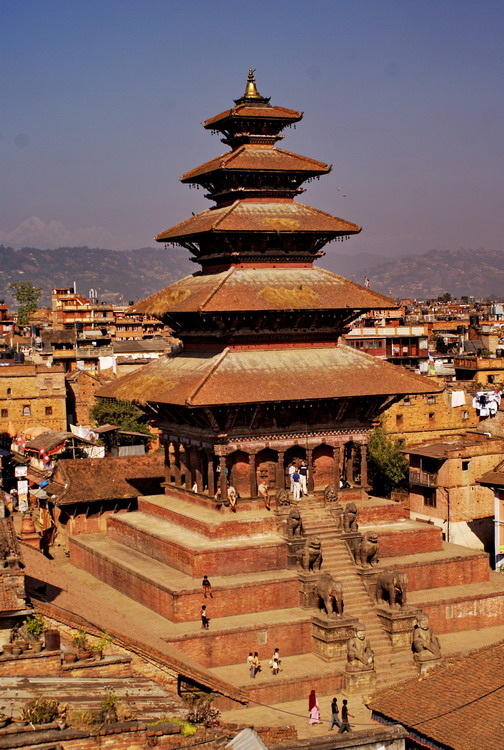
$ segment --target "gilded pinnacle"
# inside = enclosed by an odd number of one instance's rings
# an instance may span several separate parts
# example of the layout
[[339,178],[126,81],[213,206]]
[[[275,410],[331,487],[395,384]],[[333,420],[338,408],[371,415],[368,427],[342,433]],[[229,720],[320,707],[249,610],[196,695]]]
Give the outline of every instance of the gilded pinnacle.
[[254,69],[250,68],[249,70],[246,88],[243,98],[248,99],[262,99],[256,87],[254,73]]

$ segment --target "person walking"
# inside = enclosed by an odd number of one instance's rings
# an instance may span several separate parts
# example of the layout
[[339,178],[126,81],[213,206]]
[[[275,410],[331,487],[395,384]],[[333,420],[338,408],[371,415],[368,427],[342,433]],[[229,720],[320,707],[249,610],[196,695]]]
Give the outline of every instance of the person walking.
[[204,597],[205,599],[208,596],[213,599],[212,587],[207,575],[203,575],[202,585],[202,589]]
[[352,731],[349,721],[349,717],[352,718],[356,718],[351,714],[349,713],[346,699],[344,699],[342,703],[342,707],[341,716],[342,722],[339,729],[339,733],[348,732]]
[[253,657],[254,678],[257,674],[257,673],[261,671],[261,666],[258,653],[259,652],[255,651]]
[[320,720],[319,705],[316,696],[315,690],[311,690],[309,697],[309,724],[319,724]]
[[249,654],[247,658],[247,662],[249,670],[249,673],[251,678],[255,678],[255,673],[254,662],[253,653],[249,651]]
[[334,697],[331,703],[331,720],[329,726],[329,730],[332,730],[336,724],[340,729],[342,725],[339,716],[339,709],[336,696]]
[[279,671],[279,660],[277,656],[273,656],[269,663],[272,671],[272,675],[274,676],[278,675]]
[[207,614],[206,605],[202,605],[200,612],[201,621],[202,625],[202,629],[208,630],[209,628],[209,618]]
[[303,495],[307,495],[308,493],[307,489],[308,467],[306,460],[302,460],[298,472],[300,476],[300,480],[301,490]]

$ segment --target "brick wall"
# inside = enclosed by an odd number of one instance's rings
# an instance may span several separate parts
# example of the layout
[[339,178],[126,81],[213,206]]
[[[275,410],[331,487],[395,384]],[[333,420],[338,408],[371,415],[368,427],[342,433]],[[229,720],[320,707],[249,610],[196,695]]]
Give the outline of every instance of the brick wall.
[[[7,411],[7,416],[0,418],[0,432],[9,433],[12,427],[16,432],[24,430],[36,424],[40,424],[49,429],[63,431],[67,430],[65,375],[62,367],[36,367],[32,365],[14,365],[0,369],[0,408]],[[29,406],[30,415],[23,416],[23,410],[24,406]],[[51,415],[46,413],[47,408],[52,410]],[[10,388],[10,396],[6,396]]]
[[[239,627],[218,633],[212,633],[210,624],[210,630],[188,635],[175,639],[163,639],[168,643],[179,649],[205,667],[212,667],[243,663],[243,680],[245,684],[249,675],[246,660],[249,651],[258,651],[264,669],[268,668],[267,664],[275,647],[279,648],[282,656],[290,656],[303,653],[310,653],[312,648],[311,633],[311,619],[309,615],[306,620],[268,624],[266,614],[264,624],[247,627]],[[259,643],[265,639],[260,634],[265,634],[267,643]]]
[[264,570],[275,570],[287,567],[287,546],[282,542],[263,543],[260,547],[242,542],[234,547],[215,547],[210,550],[203,549],[193,550],[166,538],[156,536],[153,532],[147,533],[122,523],[120,518],[110,516],[107,527],[110,538],[192,576],[199,577],[205,575],[232,575],[243,571],[254,572]]
[[[273,683],[260,683],[250,679],[250,685],[244,688],[244,693],[248,695],[251,700],[266,704],[289,702],[306,698],[306,713],[308,721],[308,697],[311,690],[314,686],[314,675],[288,679],[284,679],[281,672],[279,678],[275,678]],[[338,673],[316,677],[316,688],[321,706],[321,713],[327,718],[330,713],[330,700],[325,701],[326,705],[320,700],[320,696],[328,696],[332,697],[340,691],[342,686],[342,674]],[[238,703],[219,695],[213,703],[222,711],[235,709],[239,707]],[[258,727],[253,728],[259,732]],[[267,668],[266,664],[263,668]]]
[[425,524],[424,528],[420,528],[399,530],[378,530],[378,534],[380,549],[380,557],[392,557],[425,552],[438,551],[442,549],[442,534],[441,529],[430,524]]
[[414,591],[441,587],[470,584],[489,580],[489,560],[487,554],[483,553],[476,556],[465,556],[449,559],[421,562],[405,565],[395,565],[393,558],[389,560],[381,559],[380,564],[383,568],[398,569],[407,573],[408,579],[408,591]]
[[415,606],[419,606],[428,615],[430,624],[436,634],[456,632],[500,625],[504,622],[504,592],[499,592],[495,594],[484,594],[467,597],[459,597],[455,599],[445,599],[438,601],[415,602]]
[[36,676],[45,676],[56,675],[60,673],[60,666],[61,660],[59,651],[55,652],[42,652],[38,654],[26,652],[16,657],[0,657],[0,677],[12,677],[25,675]]

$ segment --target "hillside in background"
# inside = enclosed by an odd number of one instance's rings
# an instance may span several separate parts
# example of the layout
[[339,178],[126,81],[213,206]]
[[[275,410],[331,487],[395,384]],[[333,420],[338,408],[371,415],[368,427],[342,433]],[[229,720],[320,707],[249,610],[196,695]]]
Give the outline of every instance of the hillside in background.
[[[27,248],[16,250],[0,245],[0,296],[12,305],[12,297],[7,286],[14,281],[26,280],[44,289],[41,305],[49,305],[51,287],[71,287],[75,281],[79,292],[87,296],[90,289],[97,289],[99,300],[120,302],[141,299],[185,276],[199,270],[199,266],[190,261],[188,252],[181,248],[154,247],[128,251],[66,247],[50,250]],[[329,252],[320,265],[332,271],[362,284],[367,275],[373,289],[395,298],[433,299],[447,291],[454,297],[467,296],[483,297],[504,295],[504,253],[482,249],[474,250],[460,249],[440,251],[433,250],[421,255],[411,255],[393,259],[367,253],[347,255]]]
[[[448,291],[455,299],[465,295],[480,298],[492,296],[500,297],[504,296],[504,253],[481,248],[476,250],[462,248],[458,250],[433,250],[420,255],[411,255],[392,259],[376,264],[371,255],[368,262],[364,257],[361,268],[348,272],[348,277],[361,284],[366,276],[370,279],[372,289],[395,298],[409,298],[424,299],[435,298]],[[340,267],[336,255],[331,260],[330,269],[343,275],[343,268],[349,264],[344,258]]]
[[195,271],[197,266],[189,260],[189,253],[181,248],[145,248],[129,251],[118,251],[80,247],[64,247],[52,250],[42,250],[31,248],[16,250],[0,245],[0,296],[12,305],[12,296],[8,288],[10,282],[24,280],[42,288],[43,294],[40,304],[46,306],[50,304],[50,290],[54,287],[72,287],[75,280],[78,293],[87,296],[90,289],[97,289],[99,300],[119,302],[122,295],[125,304],[132,300],[141,299]]

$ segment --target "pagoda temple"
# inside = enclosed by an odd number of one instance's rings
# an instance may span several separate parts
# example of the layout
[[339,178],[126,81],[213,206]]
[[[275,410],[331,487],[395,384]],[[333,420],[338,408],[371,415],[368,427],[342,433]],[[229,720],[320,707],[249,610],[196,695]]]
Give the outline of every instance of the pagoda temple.
[[329,242],[345,240],[362,230],[358,225],[298,202],[304,183],[328,173],[332,166],[276,147],[284,129],[302,120],[302,112],[275,106],[258,92],[252,69],[243,96],[235,101],[235,106],[203,122],[204,128],[220,134],[231,150],[182,175],[181,182],[204,189],[214,206],[159,234],[156,241],[185,247],[202,269],[135,305],[134,311],[154,315],[168,325],[183,343],[182,350],[106,386],[99,395],[135,401],[150,411],[161,431],[166,448],[166,484],[213,497],[219,488],[224,499],[229,481],[243,498],[256,498],[258,482],[266,481],[273,490],[285,487],[287,466],[296,458],[308,461],[310,493],[332,483],[337,487],[342,476],[359,489],[367,486],[366,446],[369,433],[381,412],[394,400],[406,394],[432,393],[441,390],[437,383],[343,345],[341,338],[353,320],[368,310],[394,307],[395,301],[314,265]]

